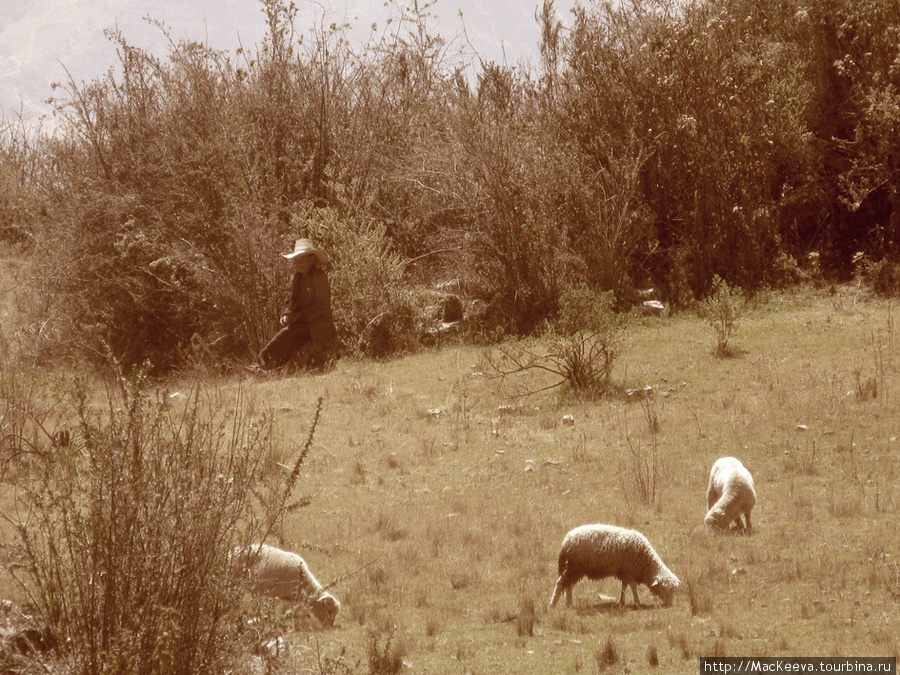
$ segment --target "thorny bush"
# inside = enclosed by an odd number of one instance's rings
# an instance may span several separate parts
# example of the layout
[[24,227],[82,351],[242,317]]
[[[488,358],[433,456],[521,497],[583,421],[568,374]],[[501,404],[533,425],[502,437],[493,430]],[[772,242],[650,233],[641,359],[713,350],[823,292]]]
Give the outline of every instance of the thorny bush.
[[[306,502],[292,497],[301,465],[309,448],[319,412],[287,482],[268,476],[274,440],[272,416],[248,414],[245,400],[226,401],[197,389],[185,396],[161,391],[149,394],[139,376],[125,383],[120,394],[110,393],[106,407],[94,407],[84,386],[75,383],[60,407],[35,390],[3,388],[7,405],[3,428],[19,428],[18,438],[30,440],[31,454],[6,463],[2,486],[14,500],[0,515],[13,530],[18,563],[6,568],[55,640],[57,653],[35,654],[36,659],[62,659],[80,673],[173,673],[220,672],[240,662],[255,647],[256,631],[249,631],[239,611],[246,578],[234,573],[228,557],[234,547],[265,539],[286,514]],[[50,434],[51,421],[66,433]]]

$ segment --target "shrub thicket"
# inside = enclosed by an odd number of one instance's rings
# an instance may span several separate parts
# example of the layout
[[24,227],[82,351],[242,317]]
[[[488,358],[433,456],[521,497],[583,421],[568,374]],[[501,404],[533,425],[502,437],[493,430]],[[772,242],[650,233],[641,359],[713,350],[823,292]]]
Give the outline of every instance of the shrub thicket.
[[[112,353],[125,364],[149,361],[161,371],[201,357],[216,363],[249,357],[270,333],[283,283],[277,256],[315,209],[324,209],[329,246],[363,236],[363,246],[386,255],[383,280],[397,289],[378,304],[346,265],[334,270],[347,297],[341,336],[350,351],[385,355],[414,345],[422,311],[399,281],[420,286],[451,280],[484,308],[477,327],[485,334],[533,334],[558,311],[564,288],[584,281],[596,292],[613,291],[621,305],[635,286],[652,285],[675,307],[707,296],[716,276],[749,292],[785,280],[784,261],[817,259],[825,276],[839,280],[853,273],[852,255],[863,252],[872,263],[900,258],[897,143],[900,10],[879,1],[834,0],[811,7],[794,0],[633,1],[577,7],[571,31],[563,32],[551,0],[539,11],[540,61],[535,70],[481,61],[435,33],[428,3],[397,11],[396,22],[355,52],[342,25],[299,33],[295,8],[282,0],[261,0],[269,35],[255,50],[228,55],[195,42],[171,42],[166,59],[144,52],[113,32],[121,67],[83,86],[70,82],[58,104],[62,125],[24,148],[19,134],[3,134],[2,228],[35,237],[44,264],[38,277],[44,298],[40,337],[89,353]],[[389,314],[393,318],[390,337],[365,334]]]
[[369,218],[354,218],[340,219],[333,208],[319,209],[309,208],[298,213],[294,221],[297,231],[308,234],[330,254],[332,304],[343,345],[352,354],[380,357],[410,349],[421,332],[421,326],[416,324],[422,313],[415,300],[415,294],[404,282],[404,263],[396,252],[392,251],[383,223]]
[[232,401],[234,415],[222,412],[228,407],[212,393],[197,390],[188,396],[145,393],[139,378],[128,381],[119,395],[111,391],[107,407],[93,406],[82,385],[46,382],[31,387],[28,374],[4,372],[0,385],[2,443],[0,489],[14,497],[0,512],[13,534],[7,548],[16,552],[5,564],[54,649],[33,656],[55,669],[51,662],[64,661],[74,673],[175,673],[224,672],[241,666],[257,645],[258,632],[249,629],[239,605],[248,580],[233,570],[229,555],[234,547],[265,539],[299,503],[292,494],[319,415],[288,479],[271,474],[274,438],[271,416],[247,414],[246,401]]
[[43,217],[42,206],[37,190],[34,173],[37,169],[39,158],[25,124],[21,120],[17,122],[6,122],[0,118],[0,241],[13,244],[25,243],[30,246],[33,242],[35,231]]

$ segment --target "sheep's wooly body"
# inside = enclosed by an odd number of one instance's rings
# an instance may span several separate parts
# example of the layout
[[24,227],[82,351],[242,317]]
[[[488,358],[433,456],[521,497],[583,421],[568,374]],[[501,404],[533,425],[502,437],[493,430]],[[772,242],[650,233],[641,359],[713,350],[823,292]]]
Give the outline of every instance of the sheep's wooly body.
[[[716,531],[722,532],[727,531],[732,522],[736,522],[739,529],[751,530],[751,512],[757,502],[752,475],[737,458],[724,457],[717,460],[712,467],[707,494],[708,512],[705,518],[706,525]],[[741,515],[746,522],[742,522]]]
[[644,535],[639,532],[609,525],[596,524],[582,526],[570,531],[563,540],[558,559],[558,577],[550,605],[555,606],[561,594],[565,591],[567,607],[572,605],[572,590],[575,584],[583,578],[598,580],[614,576],[623,583],[619,604],[624,605],[626,588],[631,587],[635,605],[641,606],[637,591],[637,584],[644,584],[666,607],[672,604],[673,596],[680,583],[677,577],[667,568]]
[[236,554],[242,565],[247,568],[253,582],[254,591],[292,602],[301,602],[308,606],[312,614],[323,624],[329,626],[333,624],[340,607],[339,601],[326,591],[310,571],[304,559],[295,553],[283,550],[273,546],[262,544],[237,549]]

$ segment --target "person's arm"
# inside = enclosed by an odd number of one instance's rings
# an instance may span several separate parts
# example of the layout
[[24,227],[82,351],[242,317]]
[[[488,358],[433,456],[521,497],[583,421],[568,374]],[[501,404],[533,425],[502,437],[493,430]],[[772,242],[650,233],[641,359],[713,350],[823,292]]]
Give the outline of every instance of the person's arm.
[[292,279],[290,299],[282,311],[280,319],[280,325],[283,326],[297,322],[301,317],[300,311],[295,311],[294,305],[299,302],[300,286],[302,282],[301,275],[295,273]]
[[311,302],[305,313],[305,319],[309,324],[322,318],[330,317],[331,313],[331,301],[330,284],[326,273],[321,270],[314,270],[311,277],[312,295]]

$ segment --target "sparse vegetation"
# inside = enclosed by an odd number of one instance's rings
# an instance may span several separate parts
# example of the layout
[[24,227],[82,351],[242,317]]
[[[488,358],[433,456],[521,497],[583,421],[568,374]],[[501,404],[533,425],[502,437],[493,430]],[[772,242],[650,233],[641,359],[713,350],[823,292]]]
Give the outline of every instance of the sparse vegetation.
[[405,649],[402,640],[398,638],[393,629],[380,635],[374,631],[370,633],[367,653],[370,675],[390,675],[402,672]]
[[741,293],[732,288],[719,276],[713,278],[712,290],[702,303],[703,314],[708,324],[713,331],[716,339],[715,354],[720,357],[731,357],[738,353],[731,343],[731,339],[737,330],[740,318],[744,308],[744,299]]
[[[677,379],[679,387],[654,386],[652,396],[577,400],[556,389],[533,394],[526,404],[497,406],[496,382],[472,367],[480,348],[458,345],[384,362],[347,359],[328,374],[246,382],[224,377],[207,387],[214,397],[169,397],[186,389],[175,382],[142,400],[151,420],[181,419],[205,468],[229,456],[231,445],[214,445],[223,421],[233,430],[232,394],[243,389],[244,414],[259,444],[258,475],[265,477],[252,499],[260,533],[267,509],[284,505],[283,517],[271,522],[272,536],[293,549],[307,542],[323,584],[351,572],[332,589],[343,604],[336,628],[327,631],[297,612],[258,602],[223,603],[218,635],[236,659],[279,637],[278,668],[319,668],[322,673],[396,667],[488,669],[498,658],[508,673],[565,672],[576,662],[593,669],[609,635],[620,663],[652,663],[651,643],[661,669],[692,672],[697,655],[735,654],[747,640],[765,641],[767,654],[895,653],[898,645],[881,620],[900,590],[892,535],[899,503],[891,487],[897,480],[897,432],[890,410],[898,385],[892,352],[884,350],[878,397],[857,398],[857,366],[846,355],[871,343],[871,326],[883,326],[891,303],[867,296],[842,312],[838,331],[830,292],[797,294],[772,296],[768,304],[748,307],[742,345],[762,359],[720,360],[709,353],[704,320],[685,315],[628,326],[619,365],[631,378],[660,385]],[[0,505],[7,515],[0,556],[24,584],[6,579],[4,595],[19,603],[35,585],[22,565],[14,523],[33,512],[24,508],[55,475],[58,496],[42,508],[71,508],[63,498],[93,475],[81,450],[78,408],[64,377],[17,371],[8,363],[3,372],[3,478]],[[615,609],[619,583],[586,581],[574,610],[548,610],[544,604],[553,588],[558,541],[573,526],[600,520],[644,531],[686,585],[671,608]],[[113,404],[86,419],[94,445],[99,484],[120,489],[122,509],[139,497],[151,512],[160,487],[177,480],[182,507],[219,495],[228,509],[236,505],[204,467],[147,474],[143,481],[130,481],[129,407]],[[708,463],[727,453],[753,464],[759,500],[753,536],[713,538],[703,528]],[[155,550],[175,551],[179,541],[219,549],[219,538],[207,537],[215,511],[204,511],[202,531],[148,532],[146,537],[167,541]],[[313,447],[296,475],[298,489],[311,491],[310,500],[282,497],[298,453],[281,445],[306,446],[320,396],[322,408]],[[169,426],[137,425],[147,466],[167,455],[151,440],[170,439]],[[147,562],[140,570],[186,584],[190,568],[171,567],[138,552],[115,559]],[[157,633],[181,640],[171,613],[141,614],[158,618]],[[458,443],[462,413],[428,414],[458,401],[464,393],[466,443]],[[36,517],[26,521],[32,539],[65,522]],[[633,475],[628,443],[645,450],[642,479]],[[851,637],[833,618],[847,612],[856,617]],[[217,594],[239,590],[227,576]],[[135,604],[156,603],[150,596],[134,596]],[[97,521],[96,534],[115,531]],[[32,557],[41,570],[48,553]],[[658,642],[660,625],[670,637]],[[252,618],[252,632],[239,627]],[[161,636],[153,649],[167,649]]]
[[[52,662],[78,673],[281,672],[562,672],[651,668],[694,673],[698,655],[900,655],[892,620],[900,590],[896,543],[898,460],[893,304],[900,242],[895,236],[898,7],[876,2],[629,2],[577,8],[571,32],[561,32],[550,1],[543,6],[541,68],[533,72],[489,63],[470,71],[431,29],[428,3],[420,3],[357,54],[338,25],[298,36],[291,4],[262,0],[270,31],[264,45],[232,56],[173,39],[168,59],[155,59],[113,32],[121,63],[98,81],[65,86],[55,134],[30,138],[20,125],[0,124],[0,592],[50,631],[38,656],[0,650],[19,669]],[[269,335],[286,281],[277,253],[302,234],[328,247],[344,356],[328,373],[245,380],[236,368]],[[595,521],[642,530],[686,586],[671,608],[620,609],[604,598],[619,582],[598,582],[569,610],[548,610],[559,538],[572,528]],[[270,538],[315,557],[317,575],[343,603],[336,628],[326,631],[298,611],[245,596],[225,556],[233,539]],[[704,531],[706,466],[729,454],[753,466],[759,503],[752,536],[712,538]],[[449,287],[467,312],[457,336],[425,351],[420,337]],[[652,287],[670,310],[664,317],[641,314],[642,289]],[[714,359],[703,335],[712,327],[719,357]],[[705,318],[677,311],[701,303]]]
[[485,356],[481,370],[489,377],[508,383],[513,376],[537,374],[550,375],[549,382],[542,379],[524,384],[515,382],[515,395],[529,395],[560,387],[566,387],[578,397],[587,399],[599,397],[613,389],[612,373],[622,345],[623,318],[613,312],[614,297],[612,293],[595,294],[584,284],[565,289],[560,299],[561,307],[554,329],[541,341],[508,341],[499,345]]
[[[292,494],[309,441],[285,481],[269,476],[273,442],[271,417],[246,415],[242,400],[232,404],[230,420],[217,409],[222,403],[194,388],[187,396],[161,391],[149,395],[141,376],[123,382],[120,397],[111,392],[106,407],[94,406],[85,382],[72,382],[63,393],[19,386],[31,376],[17,372],[15,381],[3,380],[7,410],[0,422],[5,430],[19,430],[6,438],[3,489],[10,501],[0,511],[17,563],[5,566],[17,588],[55,642],[76,672],[140,672],[145,666],[155,672],[187,673],[220,668],[240,662],[254,645],[254,636],[229,619],[245,584],[227,565],[232,546],[267,537],[301,504]],[[49,418],[61,429],[51,435],[45,427]],[[30,449],[26,456],[17,451],[23,442]]]
[[651,643],[647,647],[646,651],[646,655],[648,664],[652,667],[657,667],[661,664],[659,663],[658,650],[656,645]]
[[601,672],[617,664],[620,659],[620,655],[615,643],[611,635],[609,635],[606,640],[603,646],[596,652],[595,656],[598,667]]
[[[886,351],[883,390],[876,399],[856,399],[856,368],[846,350],[869,344],[872,325],[883,325],[889,303],[868,297],[843,313],[841,330],[835,330],[830,293],[809,292],[805,295],[773,296],[768,304],[748,307],[741,345],[767,359],[720,360],[710,354],[704,319],[682,315],[627,327],[620,367],[633,378],[655,383],[678,380],[678,389],[656,387],[652,399],[607,398],[580,402],[555,389],[539,393],[502,415],[501,435],[492,434],[498,411],[496,384],[472,367],[480,348],[458,345],[384,362],[348,360],[326,375],[253,382],[246,394],[273,411],[273,437],[306,438],[301,420],[308,420],[319,396],[325,396],[314,449],[305,460],[299,481],[314,494],[308,507],[286,517],[279,528],[285,541],[311,541],[332,554],[315,558],[322,582],[376,561],[332,588],[343,604],[336,628],[326,631],[314,624],[279,620],[287,645],[317,643],[334,667],[388,668],[399,659],[411,668],[488,670],[499,661],[510,673],[564,673],[579,661],[585,671],[598,668],[609,635],[621,664],[650,664],[653,644],[661,671],[692,672],[698,655],[739,653],[747,641],[764,641],[769,654],[881,653],[896,649],[880,619],[893,606],[898,580],[890,536],[899,503],[892,494],[897,448],[890,407],[899,381]],[[586,582],[573,610],[547,610],[560,538],[574,526],[600,520],[642,530],[686,586],[671,608],[617,609],[618,581]],[[753,464],[760,504],[751,537],[710,537],[703,525],[708,464],[726,453]],[[661,463],[655,500],[641,500],[626,458],[628,437],[648,450],[655,441]],[[457,444],[460,421],[455,414],[427,415],[458,397],[464,381],[468,442]],[[303,668],[311,653],[294,649],[282,664]],[[853,611],[856,626],[850,637],[833,618]],[[725,374],[742,399],[727,397],[720,384]],[[541,424],[571,414],[575,424]],[[359,461],[367,467],[363,484],[355,481]],[[422,452],[424,438],[433,439],[435,451]],[[238,386],[227,378],[218,387]]]

